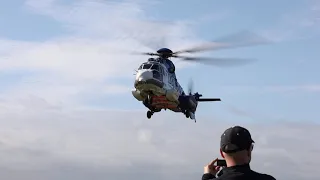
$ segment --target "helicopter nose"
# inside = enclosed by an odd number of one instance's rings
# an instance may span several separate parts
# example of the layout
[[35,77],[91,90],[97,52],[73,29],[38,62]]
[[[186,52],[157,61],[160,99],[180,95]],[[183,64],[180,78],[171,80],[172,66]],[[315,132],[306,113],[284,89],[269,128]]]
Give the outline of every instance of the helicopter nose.
[[139,81],[145,81],[149,79],[152,79],[153,77],[153,73],[150,71],[144,71],[140,73],[139,72],[137,79]]

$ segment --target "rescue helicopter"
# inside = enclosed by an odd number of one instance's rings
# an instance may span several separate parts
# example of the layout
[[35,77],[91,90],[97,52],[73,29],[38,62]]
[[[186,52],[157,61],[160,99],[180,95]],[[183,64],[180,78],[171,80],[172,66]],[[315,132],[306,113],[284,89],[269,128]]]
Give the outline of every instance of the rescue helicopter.
[[175,69],[176,70],[174,63],[169,58],[179,58],[180,60],[200,62],[208,63],[214,65],[231,65],[247,63],[253,61],[253,59],[233,58],[218,58],[196,57],[189,57],[178,55],[182,53],[191,53],[208,50],[213,50],[227,48],[233,48],[243,46],[248,46],[256,44],[260,44],[266,41],[258,41],[252,42],[252,38],[250,42],[234,43],[212,42],[193,48],[175,52],[168,48],[161,48],[156,51],[156,53],[137,53],[141,55],[156,56],[155,58],[151,57],[145,62],[142,63],[136,71],[134,85],[134,89],[132,90],[132,94],[136,100],[142,102],[144,106],[148,108],[147,114],[147,118],[150,119],[154,113],[169,109],[171,111],[184,114],[186,118],[190,118],[196,122],[196,118],[195,115],[199,102],[206,102],[221,101],[221,98],[201,98],[203,94],[195,93],[193,91],[192,81],[189,83],[188,92],[186,93],[181,86],[176,77]]

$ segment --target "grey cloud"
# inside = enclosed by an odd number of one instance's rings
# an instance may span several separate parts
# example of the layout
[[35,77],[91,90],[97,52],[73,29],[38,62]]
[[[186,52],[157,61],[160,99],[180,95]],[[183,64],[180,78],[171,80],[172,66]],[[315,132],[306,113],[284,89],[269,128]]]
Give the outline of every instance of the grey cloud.
[[[151,120],[146,119],[144,111],[119,111],[83,109],[81,110],[61,108],[54,111],[42,110],[36,113],[31,113],[27,110],[21,110],[14,114],[15,109],[0,113],[0,168],[0,175],[5,179],[30,179],[34,180],[41,179],[117,179],[199,179],[202,174],[203,166],[212,159],[219,156],[219,138],[224,129],[238,123],[232,122],[227,122],[222,119],[211,118],[207,117],[199,118],[196,124],[192,120],[185,119],[182,115],[169,112],[156,113]],[[267,123],[240,123],[251,131],[256,143],[252,165],[252,169],[274,175],[278,179],[296,178],[311,179],[319,178],[315,173],[320,161],[317,155],[320,150],[320,145],[316,143],[316,139],[319,135],[320,125],[313,123],[304,123],[282,122],[275,124]],[[32,109],[32,100],[30,105]]]
[[92,179],[99,180],[105,179],[116,180],[139,179],[150,179],[161,180],[166,179],[173,180],[178,178],[185,179],[199,179],[199,174],[193,173],[187,173],[189,172],[178,174],[176,173],[157,165],[145,163],[141,164],[137,164],[130,168],[121,168],[117,169],[105,167],[101,168],[101,167],[96,168],[92,167],[80,166],[76,164],[70,164],[66,163],[64,164],[57,164],[53,167],[43,170],[33,170],[15,171],[10,169],[2,168],[1,167],[0,174],[3,179],[17,180],[24,179],[32,179],[37,180],[44,179],[48,180],[69,179],[85,180]]

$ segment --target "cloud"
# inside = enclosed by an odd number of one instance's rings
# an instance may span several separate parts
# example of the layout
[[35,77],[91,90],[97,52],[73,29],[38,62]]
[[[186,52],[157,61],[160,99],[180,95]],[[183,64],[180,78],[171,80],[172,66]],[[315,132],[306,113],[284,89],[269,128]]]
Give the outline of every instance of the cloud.
[[[43,1],[35,0],[28,0],[25,4],[30,11],[41,16],[46,16],[52,18],[61,23],[69,33],[47,39],[41,42],[30,42],[6,39],[0,39],[0,71],[5,72],[29,72],[18,81],[10,81],[11,85],[6,87],[2,90],[3,96],[9,96],[13,98],[24,98],[30,96],[37,96],[44,99],[50,103],[57,104],[76,105],[87,95],[93,96],[97,94],[107,96],[112,94],[127,93],[133,84],[127,84],[120,80],[113,79],[132,78],[134,71],[142,62],[146,61],[147,57],[130,55],[126,52],[135,50],[144,51],[152,51],[156,50],[145,46],[145,42],[155,45],[165,37],[172,37],[165,45],[171,45],[181,49],[190,45],[197,41],[191,27],[189,27],[182,21],[173,22],[168,26],[161,22],[154,21],[146,11],[152,1],[127,1],[121,2],[97,1],[80,1],[62,4],[58,1],[50,0]],[[184,40],[185,36],[190,36],[189,40]],[[178,64],[178,68],[185,67]],[[156,41],[151,43],[150,39]],[[0,83],[6,83],[8,80]]]
[[240,93],[238,94],[248,93],[252,94],[253,93],[265,94],[272,93],[286,93],[286,94],[290,93],[294,94],[295,93],[319,93],[320,91],[320,85],[318,84],[299,84],[297,85],[276,85],[256,86],[222,86],[218,87],[220,91],[231,93]]
[[320,92],[320,85],[314,84],[316,85],[309,85],[293,86],[273,86],[266,88],[268,90],[274,92],[286,92],[284,93],[293,92]]
[[261,32],[268,38],[278,42],[295,40],[311,38],[315,37],[319,35],[320,25],[320,4],[318,0],[313,0],[308,2],[307,2],[305,6],[301,6],[301,8],[292,12],[286,12],[278,19],[276,24],[269,28],[262,31]]
[[[163,36],[172,36],[168,44],[182,49],[199,41],[184,21],[175,22],[164,28],[161,22],[151,21],[144,9],[149,5],[142,1],[137,2],[107,3],[100,1],[82,1],[72,4],[58,4],[58,1],[48,0],[30,0],[25,4],[35,13],[53,18],[61,23],[70,33],[41,42],[29,42],[0,39],[0,67],[2,72],[27,72],[25,76],[6,87],[2,86],[0,100],[0,173],[2,178],[11,180],[30,179],[34,180],[43,179],[86,179],[90,178],[101,179],[176,179],[180,176],[190,180],[200,178],[202,174],[202,167],[213,158],[218,156],[219,137],[224,129],[234,124],[222,118],[208,117],[199,118],[196,124],[180,115],[170,112],[156,113],[151,120],[147,120],[144,111],[100,110],[90,108],[80,100],[86,96],[115,94],[128,91],[130,86],[117,79],[130,77],[139,63],[144,61],[143,57],[136,57],[117,53],[123,49],[137,49],[149,51],[152,49],[143,46],[134,39],[144,42],[149,39],[155,39],[151,46],[160,44]],[[308,173],[313,172],[320,159],[315,155],[320,149],[319,145],[311,141],[310,137],[317,137],[319,130],[319,124],[308,124],[288,123],[266,124],[245,124],[252,132],[257,143],[252,167],[260,171],[269,173],[280,179],[294,176],[300,179],[318,179],[317,175]],[[244,111],[237,113],[248,116]],[[190,40],[185,40],[186,35]],[[156,35],[160,38],[152,38]]]
[[[129,179],[139,179],[147,177],[156,177],[160,179],[175,179],[183,176],[187,179],[201,178],[202,167],[212,159],[219,156],[219,138],[224,129],[237,123],[206,117],[199,118],[196,124],[180,115],[168,112],[156,113],[150,121],[145,116],[145,112],[100,110],[68,108],[62,107],[54,109],[43,105],[41,110],[37,111],[39,102],[36,98],[30,98],[27,105],[18,101],[13,106],[6,105],[6,111],[1,111],[0,126],[1,136],[0,140],[1,172],[2,176],[12,179],[77,179],[85,179],[92,175],[97,179],[124,179],[133,176]],[[278,179],[284,179],[290,177],[309,179],[319,178],[315,172],[320,160],[317,155],[320,150],[319,144],[313,142],[319,135],[320,124],[308,123],[281,122],[277,124],[265,122],[263,123],[240,123],[250,130],[256,143],[253,156],[252,168],[258,171],[271,174]],[[24,107],[17,111],[17,105]]]

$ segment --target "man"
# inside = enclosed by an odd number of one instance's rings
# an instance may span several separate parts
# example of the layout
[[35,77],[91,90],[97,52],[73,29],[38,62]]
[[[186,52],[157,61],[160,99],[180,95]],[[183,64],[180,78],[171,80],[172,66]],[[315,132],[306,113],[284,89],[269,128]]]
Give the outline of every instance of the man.
[[204,173],[201,180],[217,179],[226,180],[248,180],[252,179],[259,180],[275,180],[275,178],[269,175],[265,174],[258,173],[250,169],[250,164],[253,147],[254,140],[253,142],[250,132],[246,129],[240,126],[236,126],[227,129],[221,136],[220,147],[220,151],[221,155],[225,160],[227,165],[228,166],[219,171],[222,168],[214,165],[218,159],[212,161],[211,163],[204,167]]

